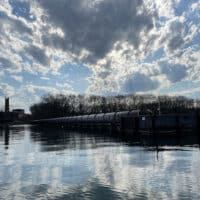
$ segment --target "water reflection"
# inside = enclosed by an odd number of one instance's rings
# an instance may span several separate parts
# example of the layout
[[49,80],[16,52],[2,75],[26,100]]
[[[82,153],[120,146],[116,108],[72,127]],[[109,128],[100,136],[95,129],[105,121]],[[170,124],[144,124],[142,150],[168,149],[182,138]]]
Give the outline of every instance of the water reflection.
[[113,137],[113,135],[109,132],[97,132],[93,131],[93,132],[76,131],[72,131],[60,129],[51,129],[44,127],[32,126],[30,127],[31,133],[31,139],[35,142],[39,142],[41,145],[41,150],[44,151],[58,151],[66,149],[87,149],[100,147],[107,146],[119,145],[123,141],[118,137]]
[[10,138],[11,136],[12,138],[12,140],[21,140],[23,137],[24,136],[25,126],[14,126],[12,127],[6,126],[2,128],[1,126],[0,131],[0,139],[1,145],[4,140],[4,148],[7,149],[9,148]]
[[9,148],[9,136],[10,138],[9,131],[9,127],[3,127],[5,128],[1,128],[0,131],[0,141],[2,145],[4,142],[4,148],[7,149]]
[[5,149],[8,149],[9,145],[9,129],[7,126],[4,130],[4,141]]
[[154,143],[148,138],[145,138],[141,141],[144,146],[127,142],[126,138],[117,138],[109,133],[102,134],[91,132],[75,132],[64,130],[57,130],[34,127],[24,126],[22,127],[13,127],[0,131],[0,197],[3,199],[182,199],[186,198],[191,199],[199,199],[200,177],[199,164],[200,166],[200,153],[197,145],[196,136],[182,138],[179,146],[171,146],[174,142],[171,143],[163,138],[157,138],[156,146],[151,145]]
[[183,133],[179,135],[166,135],[154,137],[148,136],[142,136],[140,141],[141,143],[141,145],[148,146],[183,146],[187,145],[192,146],[194,145],[199,146],[200,142],[200,134],[199,134],[194,131],[190,131],[192,132]]

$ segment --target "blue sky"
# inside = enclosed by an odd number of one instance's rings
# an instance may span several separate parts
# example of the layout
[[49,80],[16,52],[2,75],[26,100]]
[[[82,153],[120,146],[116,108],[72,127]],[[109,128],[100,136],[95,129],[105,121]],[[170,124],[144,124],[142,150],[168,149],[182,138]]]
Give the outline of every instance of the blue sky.
[[125,94],[130,93],[163,95],[183,95],[194,98],[200,98],[200,4],[200,0],[170,0],[166,1],[158,0],[147,0],[143,1],[133,0],[46,0],[0,0],[0,110],[3,106],[4,96],[10,96],[12,108],[24,107],[27,111],[30,105],[39,101],[41,96],[47,93],[82,94]]

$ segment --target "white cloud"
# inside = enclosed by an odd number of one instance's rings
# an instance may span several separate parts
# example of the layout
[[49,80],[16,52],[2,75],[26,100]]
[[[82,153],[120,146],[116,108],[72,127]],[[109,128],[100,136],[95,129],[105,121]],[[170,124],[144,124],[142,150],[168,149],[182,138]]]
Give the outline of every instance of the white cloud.
[[156,9],[158,12],[159,17],[173,18],[175,14],[174,13],[174,9],[176,5],[177,5],[180,0],[167,0],[169,1],[158,0],[154,1],[148,0],[147,3],[147,4],[151,4],[152,6],[153,8],[153,6],[157,8]]
[[43,80],[47,80],[47,81],[51,79],[48,77],[42,76],[44,77],[39,77]]
[[23,77],[22,76],[12,75],[11,76],[12,78],[17,81],[22,83],[23,81]]
[[15,93],[15,89],[11,86],[8,84],[4,83],[0,83],[0,92],[1,96],[13,96]]
[[[176,10],[181,3],[185,3],[178,0],[171,0],[167,1],[157,0],[147,0],[143,1],[133,0],[103,0],[99,1],[85,0],[69,1],[71,0],[60,0],[59,2],[52,0],[47,0],[27,1],[30,5],[30,13],[35,19],[31,22],[21,17],[17,17],[12,14],[12,8],[7,1],[2,0],[0,7],[0,67],[3,72],[5,71],[10,73],[12,78],[22,81],[19,77],[21,72],[25,71],[37,76],[49,78],[47,74],[62,76],[59,70],[64,64],[81,64],[91,69],[93,75],[89,79],[89,84],[88,92],[101,93],[114,93],[121,92],[122,90],[131,92],[158,91],[160,87],[180,81],[184,80],[188,80],[192,81],[199,80],[200,75],[199,44],[194,45],[194,38],[198,37],[199,31],[198,10],[199,1],[194,2],[180,16],[176,16]],[[58,85],[53,88],[46,85],[34,86],[29,85],[24,92],[29,91],[36,95],[34,91],[58,92],[74,91],[67,83],[61,86],[58,79]],[[145,57],[149,57],[159,50],[163,50],[163,53],[154,60],[148,61]],[[141,83],[137,88],[132,85]],[[164,67],[159,63],[166,63]]]
[[0,77],[3,77],[4,76],[4,72],[2,71],[0,71]]

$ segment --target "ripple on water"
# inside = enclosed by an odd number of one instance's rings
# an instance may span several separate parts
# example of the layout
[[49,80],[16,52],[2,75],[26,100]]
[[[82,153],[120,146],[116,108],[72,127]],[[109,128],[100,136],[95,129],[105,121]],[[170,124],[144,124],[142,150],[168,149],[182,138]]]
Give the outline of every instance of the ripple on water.
[[27,126],[8,129],[0,135],[0,199],[102,199],[185,199],[200,199],[199,193],[200,183],[200,174],[199,169],[200,163],[199,148],[180,146],[173,147],[165,146],[159,147],[146,147],[130,145],[119,139],[114,138],[107,135],[98,135],[95,133],[85,133],[60,130],[39,129]]

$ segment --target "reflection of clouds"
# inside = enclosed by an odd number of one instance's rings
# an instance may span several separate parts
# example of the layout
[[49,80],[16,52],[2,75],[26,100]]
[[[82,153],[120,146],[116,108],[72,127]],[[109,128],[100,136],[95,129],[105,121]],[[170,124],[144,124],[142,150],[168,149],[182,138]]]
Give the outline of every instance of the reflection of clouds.
[[[116,141],[98,136],[98,139],[93,135],[76,134],[67,136],[63,135],[53,142],[53,135],[47,137],[47,133],[43,135],[31,135],[28,128],[21,139],[16,141],[11,139],[9,149],[6,150],[0,146],[0,196],[4,199],[96,199],[104,197],[108,199],[131,199],[135,198],[142,199],[181,199],[185,197],[198,199],[200,184],[200,173],[199,169],[200,161],[199,152],[197,148],[187,147],[179,147],[179,151],[170,147],[162,147],[173,151],[159,151],[158,160],[156,151],[137,146],[130,146],[114,142]],[[50,151],[45,151],[43,146],[54,146],[54,150]],[[45,138],[50,140],[45,142]],[[60,145],[65,148],[59,148]]]
[[[200,180],[196,177],[200,177],[200,173],[197,169],[198,169],[197,164],[195,166],[195,162],[199,163],[199,158],[195,157],[196,159],[194,163],[193,156],[197,151],[192,151],[184,152],[180,151],[176,152],[163,152],[159,154],[159,161],[156,160],[156,152],[146,152],[142,150],[142,148],[137,147],[133,147],[134,151],[128,154],[125,146],[124,149],[114,148],[104,148],[98,149],[98,156],[93,157],[96,171],[95,175],[103,185],[106,185],[115,189],[118,191],[123,191],[127,193],[130,198],[139,195],[147,195],[147,197],[151,199],[160,197],[166,199],[170,198],[175,199],[180,198],[182,191],[186,191],[181,196],[189,196],[198,195],[198,190],[200,187]],[[199,155],[199,152],[196,153]]]
[[[177,163],[180,159],[182,165],[181,152],[177,152],[177,156],[172,152],[163,152],[159,154],[159,160],[156,162],[156,152],[145,152],[141,147],[132,147],[137,155],[134,155],[134,151],[130,151],[131,155],[127,150],[129,147],[108,147],[104,148],[92,149],[85,154],[81,153],[81,156],[84,158],[85,162],[83,160],[77,165],[72,167],[68,166],[62,166],[64,163],[57,164],[54,158],[55,165],[53,166],[51,162],[47,166],[32,164],[34,165],[26,165],[21,167],[11,166],[4,167],[0,174],[2,183],[8,183],[6,190],[8,190],[12,193],[16,192],[16,196],[21,197],[29,198],[31,193],[36,193],[36,197],[40,199],[49,197],[53,199],[55,198],[59,199],[76,197],[84,199],[94,196],[103,192],[111,197],[114,197],[130,199],[134,197],[143,198],[179,199],[185,197],[190,197],[198,194],[200,173],[198,169],[199,163],[199,159],[196,158],[199,153],[200,152],[192,151],[186,153],[191,155],[186,157],[186,166],[179,171]],[[93,174],[87,174],[85,170],[89,168],[92,168]],[[143,158],[144,160],[145,166],[143,166],[137,162],[141,163]],[[2,174],[4,174],[4,178],[2,180]],[[90,158],[86,156],[90,154]],[[80,156],[80,154],[76,155],[73,156]],[[84,177],[85,173],[88,176]],[[2,192],[2,186],[0,189]],[[14,187],[17,183],[18,185]]]
[[102,185],[95,180],[94,182],[89,182],[84,185],[60,185],[56,187],[55,187],[51,185],[44,184],[38,185],[34,185],[18,187],[14,187],[14,185],[11,186],[9,191],[8,193],[7,187],[10,185],[0,185],[0,190],[5,190],[5,192],[1,197],[1,198],[6,199],[29,199],[27,200],[35,199],[39,200],[48,199],[53,199],[51,200],[60,199],[68,199],[66,200],[73,199],[81,199],[85,200],[94,199],[102,199],[106,200],[115,199],[127,199],[127,195],[116,191],[108,187]]
[[[105,149],[100,149],[101,153],[100,152],[101,156],[100,158],[95,157],[97,158],[94,159],[96,171],[96,175],[102,184],[107,185],[109,185],[114,188],[118,191],[124,191],[129,193],[137,191],[137,194],[141,193],[145,192],[140,190],[143,189],[144,181],[145,180],[141,178],[146,175],[145,174],[144,168],[137,166],[137,161],[140,161],[141,155],[131,157],[133,156],[130,154],[124,153],[123,148],[117,149],[119,148],[114,148],[110,149],[109,148]],[[99,162],[100,159],[103,162]],[[139,150],[137,153],[138,154]],[[133,164],[135,163],[136,165]]]

